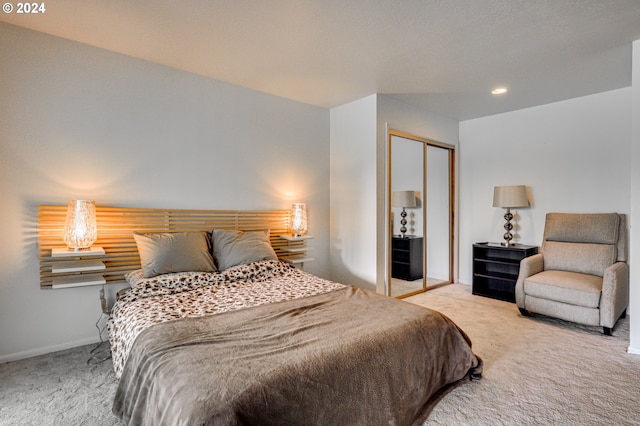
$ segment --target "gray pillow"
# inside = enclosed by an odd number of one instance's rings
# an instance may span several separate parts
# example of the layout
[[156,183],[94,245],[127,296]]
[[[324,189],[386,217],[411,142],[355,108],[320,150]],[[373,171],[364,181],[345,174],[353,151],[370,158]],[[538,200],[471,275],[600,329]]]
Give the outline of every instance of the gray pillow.
[[215,229],[212,232],[213,255],[219,270],[221,271],[231,267],[250,263],[263,260],[277,260],[277,256],[270,243],[268,230],[264,231],[250,231],[246,232],[233,230]]
[[216,268],[210,250],[210,235],[206,232],[153,233],[144,234],[133,231],[133,235],[140,255],[142,269],[145,278],[150,278],[161,274],[192,271],[207,272],[215,272]]

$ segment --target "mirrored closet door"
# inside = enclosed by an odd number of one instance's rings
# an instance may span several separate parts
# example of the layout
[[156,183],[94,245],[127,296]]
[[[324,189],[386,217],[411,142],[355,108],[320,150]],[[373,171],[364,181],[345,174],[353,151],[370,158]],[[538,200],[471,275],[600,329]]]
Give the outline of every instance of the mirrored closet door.
[[389,234],[387,257],[387,294],[396,297],[404,297],[426,291],[429,287],[452,282],[453,268],[452,242],[453,230],[453,147],[390,129],[389,134],[388,202]]

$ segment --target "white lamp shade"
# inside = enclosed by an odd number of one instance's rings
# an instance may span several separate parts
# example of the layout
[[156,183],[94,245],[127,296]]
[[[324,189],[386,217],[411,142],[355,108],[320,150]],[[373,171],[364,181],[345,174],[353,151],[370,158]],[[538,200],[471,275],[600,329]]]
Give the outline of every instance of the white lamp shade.
[[292,233],[296,236],[302,236],[306,234],[308,226],[307,217],[307,211],[305,203],[292,203],[291,222],[291,229]]
[[498,186],[494,187],[493,207],[513,208],[522,207],[528,207],[529,205],[525,185],[518,185],[516,186]]
[[97,229],[95,203],[94,201],[80,200],[71,200],[68,204],[64,234],[64,241],[70,249],[77,250],[89,248],[94,243],[97,238]]
[[413,208],[417,206],[416,199],[416,191],[393,191],[392,196],[392,207],[407,208]]

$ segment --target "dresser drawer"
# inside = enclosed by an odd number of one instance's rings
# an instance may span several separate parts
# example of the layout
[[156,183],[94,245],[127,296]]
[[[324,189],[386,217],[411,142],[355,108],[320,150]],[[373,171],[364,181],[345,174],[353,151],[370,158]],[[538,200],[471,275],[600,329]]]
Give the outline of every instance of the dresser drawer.
[[403,250],[409,250],[411,246],[411,242],[415,239],[405,238],[393,238],[392,241],[392,249]]
[[410,262],[411,258],[411,252],[407,250],[399,250],[397,249],[393,251],[392,256],[393,262],[408,263]]

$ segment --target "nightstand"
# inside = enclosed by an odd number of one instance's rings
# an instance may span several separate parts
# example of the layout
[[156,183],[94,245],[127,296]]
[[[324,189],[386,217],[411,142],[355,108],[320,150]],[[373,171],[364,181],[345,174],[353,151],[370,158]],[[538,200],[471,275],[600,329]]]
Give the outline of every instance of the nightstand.
[[301,236],[285,235],[280,235],[279,237],[287,242],[285,246],[280,248],[281,252],[280,258],[285,261],[295,265],[299,264],[302,268],[305,262],[315,261],[315,258],[307,256],[310,249],[307,245],[307,240],[314,238],[308,235]]
[[510,302],[515,302],[515,285],[519,274],[520,262],[524,258],[538,253],[538,247],[519,244],[513,244],[509,246],[505,246],[499,243],[475,243],[473,247],[473,273],[472,294],[489,297]]
[[72,251],[64,247],[64,248],[52,248],[51,257],[55,260],[51,263],[52,283],[52,288],[56,289],[85,286],[102,285],[106,283],[105,277],[100,273],[106,269],[104,262],[105,252],[102,247],[91,247],[90,249],[78,251]]
[[409,236],[404,237],[398,236],[392,236],[392,254],[391,277],[408,281],[412,281],[423,278],[423,237]]

